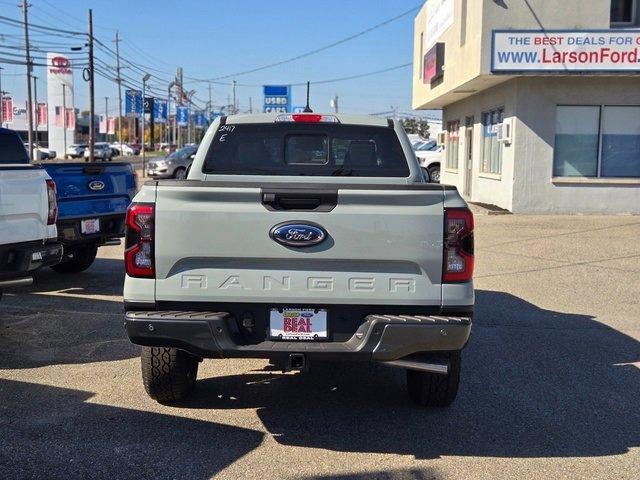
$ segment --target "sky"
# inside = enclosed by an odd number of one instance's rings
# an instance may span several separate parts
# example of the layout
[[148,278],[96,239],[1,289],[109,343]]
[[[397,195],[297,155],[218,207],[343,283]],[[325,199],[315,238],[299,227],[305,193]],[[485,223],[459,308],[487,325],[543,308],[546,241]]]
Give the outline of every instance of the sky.
[[[93,9],[94,34],[108,49],[113,49],[116,30],[120,33],[123,64],[132,63],[139,68],[126,67],[123,72],[131,82],[141,83],[142,69],[153,75],[149,84],[164,93],[178,66],[183,66],[186,90],[196,90],[195,97],[204,104],[208,99],[208,83],[191,79],[211,79],[231,75],[212,84],[212,99],[215,105],[226,104],[232,90],[229,82],[235,79],[238,84],[236,91],[241,111],[248,109],[250,96],[254,109],[262,107],[262,84],[292,84],[327,80],[362,74],[411,63],[413,42],[413,22],[421,0],[181,0],[30,0],[29,18],[31,23],[63,29],[87,31],[87,9]],[[389,111],[393,106],[404,112],[411,112],[411,70],[410,66],[366,77],[334,83],[311,85],[311,106],[317,111],[330,111],[330,98],[337,94],[341,112],[368,114]],[[286,64],[242,75],[234,74],[293,57],[330,44],[397,16],[415,7],[409,14],[347,42],[326,50]],[[16,98],[27,98],[23,66],[0,64],[3,68],[2,87]],[[115,114],[117,90],[115,82],[96,77],[96,111],[103,114],[105,95],[111,98],[110,114]],[[77,70],[74,78],[76,107],[83,109],[88,105],[88,87]],[[0,22],[0,46],[20,41],[20,30]],[[22,14],[15,0],[0,0],[0,15],[20,20]],[[75,39],[33,34],[31,44],[75,43]],[[108,74],[108,65],[115,66],[114,55],[99,46],[95,51],[103,70]],[[305,105],[305,86],[293,86],[293,105]],[[46,75],[43,67],[35,67],[39,92],[46,92]],[[71,54],[81,58],[84,54]]]

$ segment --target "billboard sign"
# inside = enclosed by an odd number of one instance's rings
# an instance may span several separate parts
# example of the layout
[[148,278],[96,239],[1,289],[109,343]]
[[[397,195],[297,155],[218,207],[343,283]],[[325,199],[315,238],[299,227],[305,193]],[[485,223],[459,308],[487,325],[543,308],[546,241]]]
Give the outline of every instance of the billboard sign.
[[534,31],[530,30],[493,31],[491,71],[497,73],[540,73],[629,72],[640,72],[640,30],[624,30],[583,30],[579,31],[559,30]]
[[138,90],[125,90],[125,116],[130,117],[140,117],[142,114],[142,92]]
[[287,85],[283,86],[267,86],[263,86],[264,100],[264,113],[290,113],[292,105],[291,98],[291,87]]
[[187,126],[189,123],[189,107],[185,106],[177,106],[176,111],[176,117],[177,125],[180,126]]
[[[49,147],[59,152],[63,151],[65,145],[74,144],[75,137],[74,84],[73,82],[72,59],[65,54],[53,52],[47,52],[47,65],[46,69],[47,73],[47,115],[48,119],[55,119],[57,107],[59,113],[65,108],[70,109],[74,112],[73,119],[73,123],[70,118],[67,124],[67,129],[63,129],[63,125],[54,123],[49,125],[48,142]],[[70,128],[72,124],[74,128]]]

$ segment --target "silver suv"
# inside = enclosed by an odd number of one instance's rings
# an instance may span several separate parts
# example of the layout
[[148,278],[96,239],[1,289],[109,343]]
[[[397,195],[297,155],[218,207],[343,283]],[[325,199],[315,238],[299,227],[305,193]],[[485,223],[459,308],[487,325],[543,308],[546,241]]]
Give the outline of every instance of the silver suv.
[[178,150],[165,157],[149,162],[147,173],[151,178],[168,178],[185,179],[189,168],[191,165],[198,147],[196,146],[187,146]]

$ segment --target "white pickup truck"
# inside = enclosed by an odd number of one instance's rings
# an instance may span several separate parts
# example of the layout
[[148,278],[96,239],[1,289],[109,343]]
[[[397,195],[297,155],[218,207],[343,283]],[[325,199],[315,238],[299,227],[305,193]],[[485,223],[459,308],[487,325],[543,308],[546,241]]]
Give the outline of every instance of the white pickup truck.
[[29,164],[29,159],[25,147],[16,132],[0,128],[0,296],[4,288],[31,283],[33,272],[44,266],[54,265],[60,261],[62,253],[62,246],[57,240],[56,220],[57,216],[56,187],[44,169]]
[[458,389],[462,350],[469,339],[474,302],[473,273],[473,216],[454,187],[427,183],[402,126],[391,120],[359,116],[307,114],[267,114],[220,117],[208,130],[198,150],[186,180],[148,181],[135,197],[127,216],[124,295],[126,331],[131,341],[142,346],[142,374],[147,393],[161,403],[174,403],[187,397],[195,385],[199,361],[205,358],[264,358],[286,370],[306,370],[310,364],[325,360],[374,362],[406,369],[409,396],[423,406],[446,406],[454,400]]

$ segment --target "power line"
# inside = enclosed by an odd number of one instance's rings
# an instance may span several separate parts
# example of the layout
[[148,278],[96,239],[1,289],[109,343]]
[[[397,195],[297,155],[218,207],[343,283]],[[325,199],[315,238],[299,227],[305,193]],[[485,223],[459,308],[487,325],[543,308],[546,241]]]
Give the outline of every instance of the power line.
[[360,37],[372,31],[382,27],[414,12],[423,6],[419,5],[396,16],[386,20],[373,26],[344,38],[330,44],[309,51],[284,60],[261,66],[235,73],[216,77],[209,79],[200,79],[192,77],[186,77],[193,81],[206,82],[214,80],[218,80],[235,77],[251,73],[278,66],[298,60],[321,52],[342,44]]

